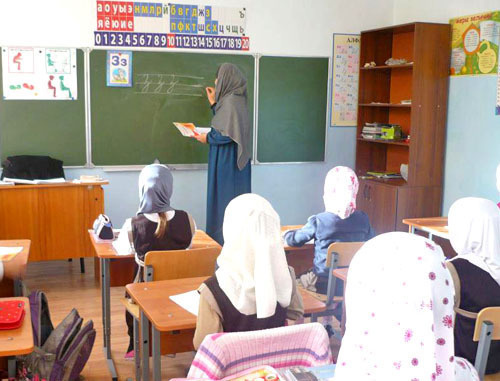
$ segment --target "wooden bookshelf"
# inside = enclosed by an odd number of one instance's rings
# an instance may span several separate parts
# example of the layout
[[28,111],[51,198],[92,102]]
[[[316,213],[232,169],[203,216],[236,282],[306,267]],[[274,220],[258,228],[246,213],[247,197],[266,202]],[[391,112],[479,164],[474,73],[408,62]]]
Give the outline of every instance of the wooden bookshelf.
[[383,70],[402,69],[412,69],[413,67],[413,63],[405,63],[407,64],[391,65],[383,65],[372,67],[360,67],[360,70]]
[[381,103],[368,103],[358,104],[358,106],[367,107],[395,107],[410,108],[411,106],[411,104],[403,104],[399,103],[395,104],[391,103],[385,103],[379,102]]
[[[368,214],[377,233],[407,229],[402,223],[402,218],[440,216],[441,212],[442,186],[450,52],[449,48],[450,28],[448,24],[412,23],[361,32],[360,64],[375,61],[376,67],[360,68],[359,78],[358,115],[356,150],[356,171],[361,180],[357,202],[358,208]],[[409,143],[400,141],[387,141],[364,139],[360,135],[364,124],[373,122],[399,124],[404,135],[411,135]],[[400,171],[400,164],[408,164],[408,181],[397,179],[386,180],[361,178],[368,171]],[[385,61],[391,57],[397,59],[404,58],[410,63],[401,65],[385,65]],[[413,104],[401,104],[401,100],[410,100]]]

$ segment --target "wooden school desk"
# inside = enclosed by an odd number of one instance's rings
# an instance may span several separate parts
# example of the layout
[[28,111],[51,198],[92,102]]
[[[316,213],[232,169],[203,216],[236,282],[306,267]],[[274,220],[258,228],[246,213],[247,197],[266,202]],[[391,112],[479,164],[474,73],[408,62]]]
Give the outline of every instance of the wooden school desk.
[[[0,247],[23,247],[22,251],[14,255],[7,257],[0,257],[0,262],[7,262],[12,260],[18,257],[22,257],[24,262],[25,268],[29,258],[31,242],[30,240],[0,240]],[[0,283],[0,297],[18,296],[22,296],[22,279],[15,279],[14,281],[6,279],[3,279]]]
[[[122,261],[129,262],[129,269],[131,263],[133,268],[134,255],[118,255],[113,246],[111,241],[101,241],[97,238],[92,230],[89,230],[90,241],[94,249],[96,255],[99,259],[101,272],[101,287],[102,313],[104,349],[109,367],[113,380],[118,380],[115,366],[112,358],[111,349],[110,295],[111,279],[110,263],[113,261],[120,263]],[[191,248],[219,247],[221,246],[204,232],[200,230],[197,230],[193,239]],[[133,275],[127,279],[120,278],[124,283],[113,282],[113,286],[124,286],[133,280]],[[133,274],[133,269],[130,273]]]
[[409,225],[409,232],[414,234],[416,230],[420,230],[425,232],[429,234],[429,239],[432,239],[433,236],[437,236],[449,240],[448,227],[448,217],[432,217],[430,218],[419,218],[403,219],[402,222],[407,225]]
[[[313,267],[314,251],[314,244],[309,242],[300,247],[296,247],[288,246],[285,242],[285,247],[284,247],[287,259],[288,264],[293,267],[297,276]],[[283,233],[288,230],[295,230],[299,229],[303,227],[303,225],[287,225],[281,227],[282,234]]]
[[31,317],[29,299],[22,297],[16,297],[14,298],[0,298],[0,301],[18,300],[24,302],[24,307],[26,313],[21,327],[14,330],[0,330],[0,357],[9,357],[8,362],[8,373],[9,377],[15,377],[15,371],[16,365],[14,356],[26,355],[32,352],[34,348],[33,332],[31,322]]
[[26,238],[31,240],[30,261],[57,260],[71,258],[79,258],[92,256],[91,244],[86,237],[86,232],[91,226],[99,214],[104,212],[104,193],[102,187],[106,182],[79,184],[66,182],[58,184],[51,184],[4,186],[0,186],[0,239],[17,239]]
[[[126,291],[140,308],[141,342],[142,381],[149,381],[149,327],[151,323],[152,341],[153,377],[155,381],[161,380],[161,364],[160,333],[195,329],[197,317],[175,303],[169,297],[173,295],[183,293],[197,289],[208,277],[199,277],[194,278],[127,284]],[[308,293],[299,289],[303,298],[305,315],[324,311],[326,307],[324,303],[318,300]]]

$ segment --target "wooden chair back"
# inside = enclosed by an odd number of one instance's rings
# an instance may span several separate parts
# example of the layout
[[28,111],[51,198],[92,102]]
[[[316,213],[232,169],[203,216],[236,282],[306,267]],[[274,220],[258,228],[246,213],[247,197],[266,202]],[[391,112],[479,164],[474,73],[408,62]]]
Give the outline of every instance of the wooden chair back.
[[178,279],[205,276],[209,276],[213,274],[215,269],[216,260],[221,251],[221,247],[209,247],[207,248],[202,248],[181,250],[153,251],[147,253],[144,260],[145,266],[145,281],[152,281]]
[[476,319],[475,329],[473,339],[474,341],[478,341],[478,346],[476,354],[475,364],[474,365],[481,381],[485,379],[485,372],[487,364],[491,341],[494,340],[500,340],[500,307],[487,307],[480,311]]
[[[331,267],[332,263],[332,260],[337,260],[335,268],[340,267],[347,267],[358,250],[362,247],[365,242],[335,242],[330,245],[328,249],[327,256],[327,261],[326,263],[327,267]],[[335,252],[338,255],[334,255]]]

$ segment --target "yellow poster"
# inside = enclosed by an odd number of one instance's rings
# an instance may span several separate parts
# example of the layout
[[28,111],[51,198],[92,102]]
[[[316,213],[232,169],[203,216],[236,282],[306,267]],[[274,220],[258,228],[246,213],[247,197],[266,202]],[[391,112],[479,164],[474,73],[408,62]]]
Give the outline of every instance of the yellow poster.
[[500,11],[492,11],[490,12],[455,18],[450,20],[452,30],[451,53],[451,65],[450,69],[451,75],[470,75],[493,74],[497,74],[500,39]]

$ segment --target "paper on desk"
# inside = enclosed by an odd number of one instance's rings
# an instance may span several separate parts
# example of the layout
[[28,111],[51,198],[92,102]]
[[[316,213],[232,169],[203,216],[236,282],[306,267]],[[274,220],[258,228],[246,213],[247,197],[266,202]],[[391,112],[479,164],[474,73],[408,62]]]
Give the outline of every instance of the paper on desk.
[[19,253],[23,250],[23,247],[4,247],[0,246],[0,261],[4,261],[9,260],[14,256]]
[[42,184],[53,184],[64,183],[67,181],[63,178],[42,179],[28,180],[27,179],[9,178],[5,177],[3,180],[6,182],[8,182],[20,184],[29,184],[33,185]]
[[200,295],[197,290],[194,290],[184,293],[170,296],[169,298],[174,302],[192,314],[197,317],[200,300]]

